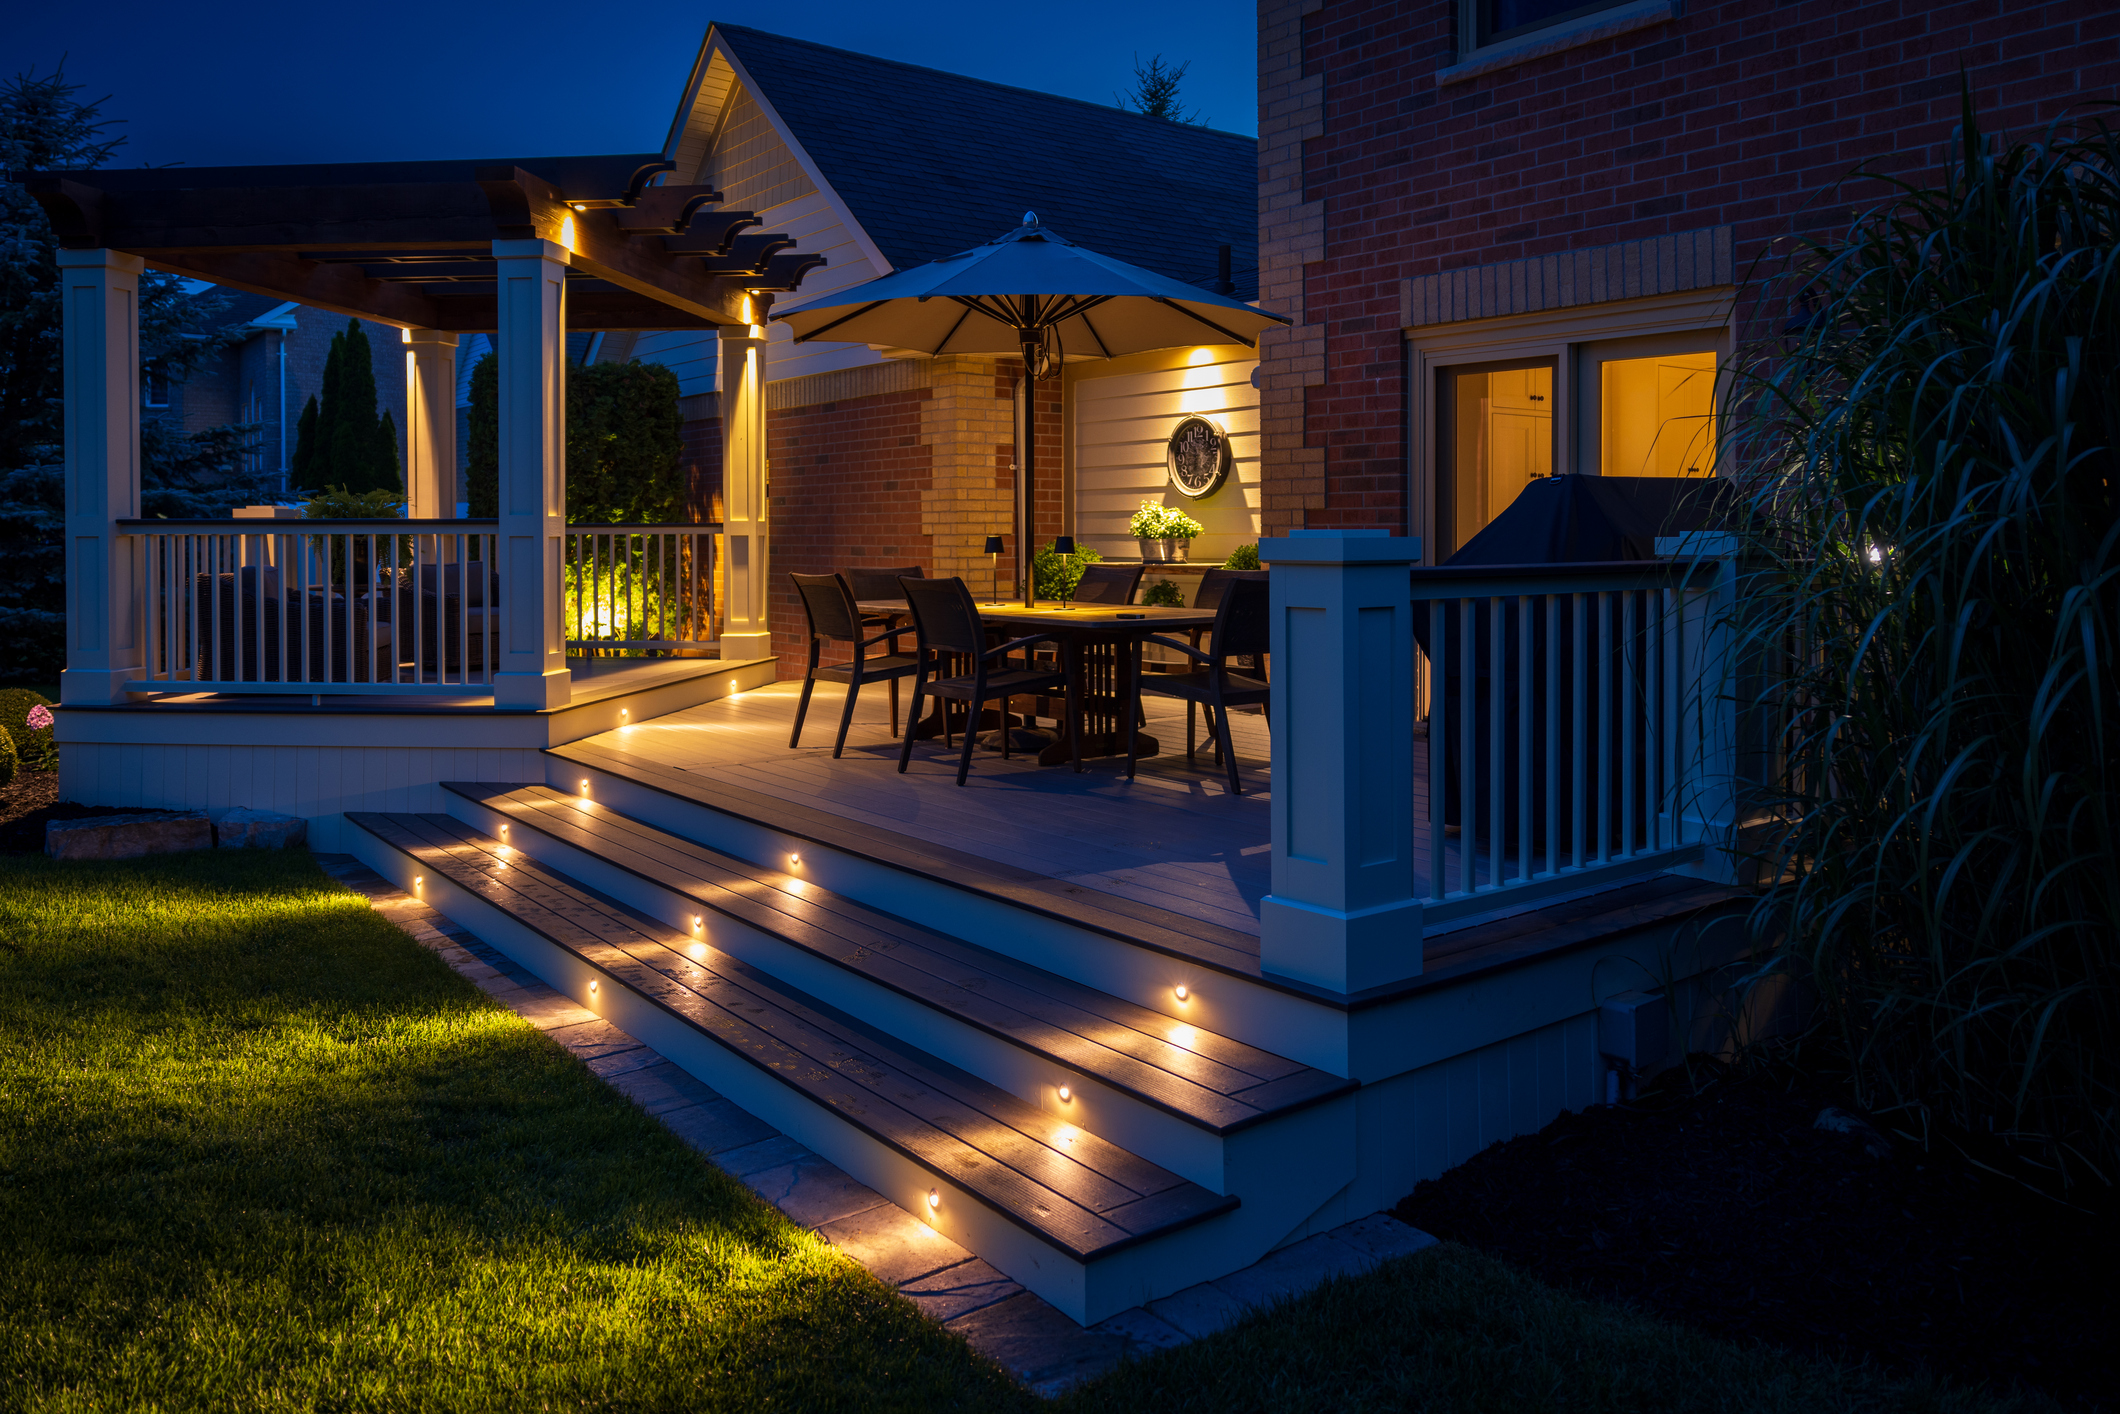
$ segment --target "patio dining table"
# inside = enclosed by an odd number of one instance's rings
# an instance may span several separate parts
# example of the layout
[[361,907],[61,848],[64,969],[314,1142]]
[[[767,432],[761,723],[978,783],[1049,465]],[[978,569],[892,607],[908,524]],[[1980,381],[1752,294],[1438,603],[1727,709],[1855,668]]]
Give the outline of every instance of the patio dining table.
[[[979,604],[978,609],[983,625],[1012,639],[1036,633],[1060,646],[1064,664],[1078,685],[1078,710],[1071,718],[1064,708],[1051,714],[1062,723],[1057,740],[1039,750],[1040,765],[1064,765],[1072,760],[1072,738],[1080,737],[1082,758],[1125,755],[1125,716],[1135,702],[1133,644],[1149,635],[1213,627],[1213,611],[1136,605],[1077,605],[1065,608],[1057,601],[1042,601],[1035,609],[1017,604]],[[910,617],[906,600],[861,600],[857,607],[865,617]],[[939,698],[926,720],[907,728],[918,739],[942,734],[944,704]],[[1144,758],[1160,753],[1160,742],[1145,732],[1137,733],[1137,754]]]

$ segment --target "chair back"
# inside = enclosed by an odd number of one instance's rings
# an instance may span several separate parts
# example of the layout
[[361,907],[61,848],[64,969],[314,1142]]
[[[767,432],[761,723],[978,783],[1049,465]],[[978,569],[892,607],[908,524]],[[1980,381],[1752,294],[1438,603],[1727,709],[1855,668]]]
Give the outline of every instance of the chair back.
[[1269,570],[1236,570],[1220,567],[1206,569],[1191,607],[1207,611],[1218,610],[1227,587],[1232,583],[1250,579],[1267,581]]
[[1125,565],[1090,564],[1086,567],[1072,597],[1077,603],[1125,605],[1132,602],[1145,567],[1141,564]]
[[844,576],[838,573],[819,575],[791,573],[789,577],[795,584],[803,605],[811,639],[860,640],[859,623],[853,594]]
[[842,571],[855,600],[895,600],[905,597],[898,583],[902,578],[924,578],[924,568],[917,565],[881,569],[851,568]]
[[1269,585],[1262,575],[1259,579],[1244,578],[1225,581],[1216,613],[1211,652],[1216,661],[1226,664],[1229,658],[1270,653],[1270,632],[1271,618]]
[[930,652],[979,655],[985,648],[985,634],[973,598],[961,578],[931,580],[909,577],[900,581],[900,595],[907,601],[914,620],[918,643],[923,655]]

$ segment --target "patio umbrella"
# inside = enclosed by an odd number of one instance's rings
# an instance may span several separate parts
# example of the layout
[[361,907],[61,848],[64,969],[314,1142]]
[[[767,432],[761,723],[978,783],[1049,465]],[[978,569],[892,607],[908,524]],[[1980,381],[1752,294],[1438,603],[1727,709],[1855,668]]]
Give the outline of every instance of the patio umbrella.
[[[1202,343],[1254,345],[1261,331],[1289,323],[1280,316],[1086,249],[1042,226],[1035,213],[1026,213],[1022,226],[981,246],[839,291],[771,316],[792,328],[796,342],[819,340],[867,343],[937,355],[1020,354],[1033,381],[1055,376],[1068,352],[1103,357]],[[1034,437],[1021,435],[1019,450],[1017,570],[1028,606],[1034,601],[1028,507],[1035,505]]]

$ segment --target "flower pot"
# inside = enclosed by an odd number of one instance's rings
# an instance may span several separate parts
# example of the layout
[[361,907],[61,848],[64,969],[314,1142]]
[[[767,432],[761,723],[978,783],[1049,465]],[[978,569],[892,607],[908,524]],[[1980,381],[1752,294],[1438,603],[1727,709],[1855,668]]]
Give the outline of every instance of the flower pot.
[[1146,563],[1184,563],[1188,561],[1190,540],[1171,538],[1152,539],[1142,537],[1138,541],[1142,560]]

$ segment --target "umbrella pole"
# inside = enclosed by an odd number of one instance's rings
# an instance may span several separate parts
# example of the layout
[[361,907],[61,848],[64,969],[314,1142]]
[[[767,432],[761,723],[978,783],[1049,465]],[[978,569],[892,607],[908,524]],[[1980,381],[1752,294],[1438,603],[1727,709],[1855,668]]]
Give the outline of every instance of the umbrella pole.
[[[1022,385],[1021,418],[1017,434],[1017,491],[1019,514],[1019,531],[1017,539],[1018,574],[1025,608],[1036,608],[1036,592],[1034,567],[1036,462],[1035,439],[1035,360],[1042,344],[1040,331],[1026,328],[1018,330],[1024,369]],[[1025,297],[1027,307],[1031,298]]]

